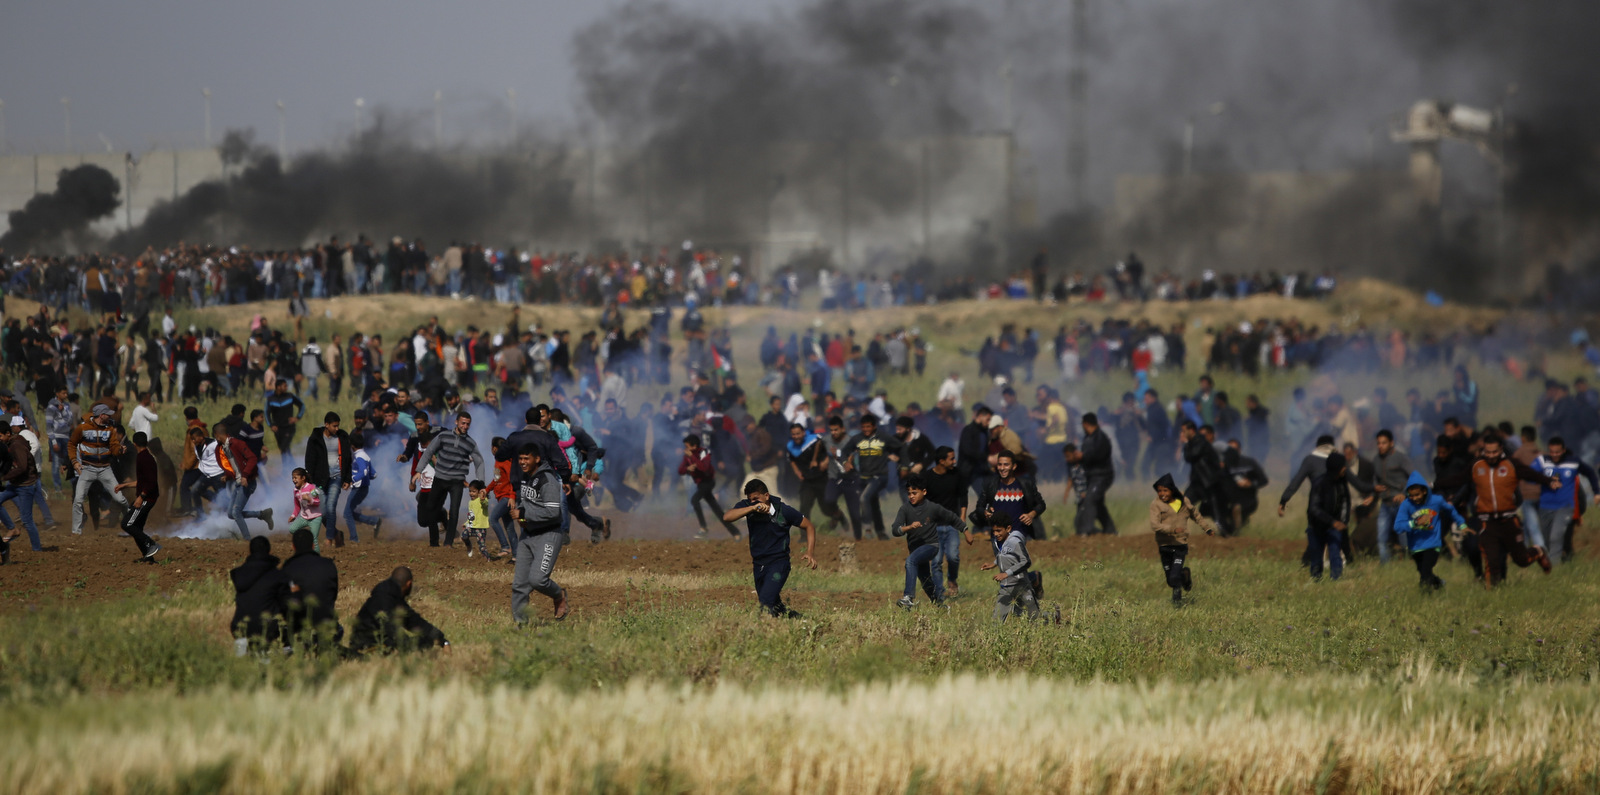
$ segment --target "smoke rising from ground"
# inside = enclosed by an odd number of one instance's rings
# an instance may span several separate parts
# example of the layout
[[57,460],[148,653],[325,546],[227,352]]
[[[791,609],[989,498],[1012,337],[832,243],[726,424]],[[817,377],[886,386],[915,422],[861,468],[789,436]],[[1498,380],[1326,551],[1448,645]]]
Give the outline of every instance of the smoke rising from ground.
[[64,169],[58,174],[56,190],[48,194],[39,194],[30,199],[23,209],[9,213],[9,229],[0,239],[0,251],[25,252],[41,249],[54,249],[73,244],[86,232],[93,221],[110,215],[121,203],[119,199],[120,184],[107,170],[95,165],[83,165],[70,169]]
[[[1489,109],[1503,106],[1512,123],[1506,145],[1509,255],[1513,262],[1586,258],[1598,250],[1591,220],[1600,206],[1600,114],[1588,91],[1600,54],[1587,40],[1600,6],[1575,0],[1541,0],[1512,4],[1423,0],[1329,0],[1265,5],[1248,0],[1084,2],[1086,52],[1075,52],[1073,2],[942,0],[814,0],[770,15],[715,13],[669,2],[635,2],[614,7],[576,37],[572,46],[584,133],[472,152],[439,151],[415,142],[427,120],[391,110],[347,147],[298,157],[286,167],[243,136],[229,139],[230,176],[168,204],[115,244],[124,251],[183,239],[293,246],[334,234],[507,241],[596,240],[572,177],[575,147],[608,146],[626,154],[598,175],[604,197],[647,197],[655,223],[652,244],[689,234],[719,243],[759,238],[772,196],[783,190],[815,217],[893,217],[915,212],[914,166],[883,147],[844,151],[843,143],[1015,130],[1019,145],[1018,192],[1039,197],[1039,231],[1011,247],[1016,260],[1035,243],[1050,244],[1055,264],[1097,271],[1113,256],[1151,239],[1198,239],[1256,211],[1227,178],[1150,203],[1125,229],[1109,229],[1105,217],[1118,175],[1240,172],[1405,171],[1407,149],[1387,139],[1392,120],[1419,99],[1445,99]],[[1299,246],[1244,261],[1207,261],[1203,244],[1189,260],[1151,261],[1152,267],[1363,271],[1476,289],[1477,283],[1438,275],[1504,271],[1492,219],[1498,172],[1469,146],[1445,144],[1445,218],[1373,217],[1375,200],[1406,190],[1392,177],[1339,189],[1290,230]],[[1066,166],[1069,70],[1081,62],[1087,87],[1087,205],[1075,205]],[[845,201],[836,186],[844,161],[859,163]],[[945,266],[971,265],[966,250],[933,252]],[[1193,123],[1193,151],[1183,153],[1185,121]]]

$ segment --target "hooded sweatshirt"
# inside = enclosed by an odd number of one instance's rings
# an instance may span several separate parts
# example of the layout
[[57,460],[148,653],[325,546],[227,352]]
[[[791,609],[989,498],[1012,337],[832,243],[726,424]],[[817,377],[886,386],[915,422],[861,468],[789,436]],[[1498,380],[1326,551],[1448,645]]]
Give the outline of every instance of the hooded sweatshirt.
[[1171,490],[1180,506],[1175,510],[1169,502],[1163,500],[1158,496],[1153,499],[1149,507],[1149,522],[1158,546],[1186,545],[1188,541],[1188,523],[1191,519],[1208,532],[1215,532],[1215,524],[1202,516],[1188,500],[1184,498],[1170,474],[1165,474],[1152,486],[1157,489],[1164,486]]
[[[1418,472],[1412,472],[1406,484],[1407,495],[1398,506],[1393,525],[1393,530],[1406,536],[1409,550],[1414,553],[1443,547],[1444,520],[1448,519],[1457,525],[1466,525],[1465,521],[1457,510],[1444,498],[1432,492],[1426,479]],[[1418,486],[1427,490],[1420,504],[1412,500],[1409,495],[1410,489]]]

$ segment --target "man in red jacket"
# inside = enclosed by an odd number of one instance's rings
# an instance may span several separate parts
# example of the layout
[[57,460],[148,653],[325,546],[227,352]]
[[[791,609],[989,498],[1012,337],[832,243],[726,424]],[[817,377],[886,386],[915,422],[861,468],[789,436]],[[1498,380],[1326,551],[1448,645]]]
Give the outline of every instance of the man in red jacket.
[[736,526],[722,519],[724,512],[714,496],[716,476],[715,468],[709,452],[703,448],[700,438],[691,434],[684,438],[684,456],[678,468],[678,475],[689,475],[696,486],[690,501],[700,526],[696,538],[705,538],[707,534],[706,520],[701,506],[702,501],[724,525],[734,538],[739,538],[740,534]]

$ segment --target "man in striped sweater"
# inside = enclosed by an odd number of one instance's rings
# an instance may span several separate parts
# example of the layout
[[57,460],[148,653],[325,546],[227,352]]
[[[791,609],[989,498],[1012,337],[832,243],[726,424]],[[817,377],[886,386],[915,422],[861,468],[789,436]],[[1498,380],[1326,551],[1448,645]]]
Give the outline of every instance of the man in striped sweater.
[[470,464],[477,480],[487,480],[482,456],[475,442],[469,434],[472,418],[466,411],[456,414],[454,430],[438,434],[426,448],[417,466],[418,471],[431,464],[434,468],[435,476],[431,493],[435,515],[448,494],[450,506],[445,535],[445,546],[452,546],[457,534],[462,498]]

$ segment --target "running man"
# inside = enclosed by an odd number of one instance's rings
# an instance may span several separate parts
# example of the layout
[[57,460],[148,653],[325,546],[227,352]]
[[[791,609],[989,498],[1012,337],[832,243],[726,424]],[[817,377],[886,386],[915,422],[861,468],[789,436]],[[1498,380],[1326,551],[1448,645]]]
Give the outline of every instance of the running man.
[[746,518],[753,570],[754,582],[762,610],[773,617],[800,618],[800,614],[784,605],[780,592],[791,573],[790,545],[790,529],[798,527],[805,531],[806,543],[801,558],[813,571],[818,565],[812,554],[815,542],[815,526],[798,511],[771,494],[767,485],[759,479],[752,479],[744,487],[745,498],[721,517],[726,524]]

